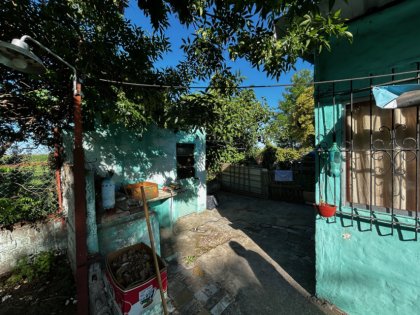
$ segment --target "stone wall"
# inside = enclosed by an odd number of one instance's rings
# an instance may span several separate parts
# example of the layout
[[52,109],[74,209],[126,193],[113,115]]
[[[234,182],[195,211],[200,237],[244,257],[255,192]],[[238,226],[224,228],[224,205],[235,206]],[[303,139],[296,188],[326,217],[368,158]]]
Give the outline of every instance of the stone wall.
[[60,250],[68,248],[66,239],[67,235],[66,230],[66,225],[60,221],[49,221],[45,223],[39,223],[35,225],[16,225],[13,231],[5,230],[0,230],[0,274],[2,274],[12,270],[16,265],[19,259],[29,255],[51,250]]
[[[15,224],[12,231],[4,229],[0,231],[0,274],[10,271],[15,267],[19,259],[33,254],[37,254],[44,251],[55,250],[67,250],[69,246],[67,236],[68,225],[66,224],[68,204],[71,204],[72,199],[71,190],[65,187],[67,193],[63,196],[64,208],[62,214],[64,219],[53,219],[33,224]],[[62,177],[63,187],[67,182],[70,186],[72,182],[70,166],[66,165],[62,170]]]

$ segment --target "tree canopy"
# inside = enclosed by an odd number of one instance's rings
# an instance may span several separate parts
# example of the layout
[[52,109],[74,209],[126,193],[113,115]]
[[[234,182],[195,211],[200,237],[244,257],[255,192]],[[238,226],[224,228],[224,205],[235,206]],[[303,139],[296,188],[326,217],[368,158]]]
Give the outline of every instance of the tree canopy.
[[[264,71],[270,76],[279,78],[280,74],[291,69],[299,57],[330,48],[329,41],[332,36],[353,38],[340,16],[340,11],[331,11],[335,1],[315,0],[311,1],[301,0],[258,1],[212,0],[189,0],[185,1],[171,0],[138,0],[138,5],[150,19],[155,29],[162,30],[169,26],[169,14],[175,14],[181,23],[192,26],[196,31],[191,37],[184,40],[184,48],[191,66],[195,67],[195,75],[201,77],[207,77],[214,71],[228,68],[227,59],[245,58],[253,66]],[[278,29],[276,38],[273,34],[277,23]]]
[[[87,126],[95,118],[100,118],[105,124],[111,120],[129,127],[141,130],[151,122],[163,122],[167,100],[179,91],[174,90],[130,88],[101,82],[99,78],[106,77],[121,81],[135,81],[140,80],[153,84],[181,85],[189,81],[182,62],[177,68],[155,69],[153,65],[169,48],[169,41],[161,34],[147,35],[145,31],[125,19],[117,2],[112,0],[95,0],[85,1],[71,0],[65,1],[5,0],[0,8],[0,39],[7,41],[25,34],[32,36],[77,68],[84,81],[83,98],[84,119]],[[2,66],[0,90],[0,143],[3,152],[14,142],[31,137],[36,141],[49,145],[52,141],[52,127],[67,128],[72,120],[72,108],[70,78],[71,72],[33,44],[34,51],[50,69],[45,76],[40,77],[22,74]]]
[[238,74],[229,76],[220,74],[216,74],[210,81],[209,87],[206,91],[183,95],[172,109],[178,123],[183,126],[199,126],[206,131],[206,140],[207,169],[210,173],[210,177],[217,172],[220,162],[237,162],[246,158],[256,144],[257,140],[269,118],[270,112],[268,105],[257,100],[254,90],[238,88],[244,79]]
[[[321,13],[319,7],[321,0],[315,1],[287,0],[283,1],[266,1],[138,0],[138,6],[149,17],[156,31],[150,34],[124,17],[125,0],[4,0],[0,9],[0,39],[6,41],[26,34],[35,38],[76,67],[84,79],[84,117],[86,127],[93,126],[93,121],[114,122],[141,132],[150,123],[181,129],[205,126],[218,137],[236,138],[238,128],[228,124],[229,119],[215,120],[225,125],[211,125],[212,120],[217,113],[215,109],[224,110],[229,107],[223,105],[225,97],[234,102],[232,95],[240,99],[248,98],[246,103],[254,104],[255,98],[252,92],[234,90],[222,95],[219,86],[214,85],[203,94],[187,96],[188,89],[156,89],[133,87],[101,82],[99,78],[174,86],[187,86],[194,80],[215,77],[213,81],[224,76],[224,81],[237,84],[232,78],[227,63],[228,59],[245,58],[253,66],[265,71],[268,75],[276,77],[293,66],[298,57],[330,46],[328,42],[332,36],[351,37],[338,13]],[[36,142],[50,145],[54,141],[52,131],[54,127],[65,128],[71,126],[72,116],[69,70],[34,46],[34,52],[43,60],[50,70],[44,77],[38,77],[22,74],[1,66],[0,101],[0,156],[13,142],[25,140],[30,136]],[[191,26],[194,32],[190,37],[184,39],[185,58],[175,67],[157,68],[153,65],[171,48],[165,33],[171,13],[182,23]],[[185,108],[194,108],[201,101],[209,106],[201,106],[201,116],[195,120],[181,118],[176,108],[181,104],[191,103]],[[280,17],[284,28],[276,40],[273,35],[274,26]],[[214,102],[218,105],[210,106]]]
[[292,80],[292,86],[286,88],[286,90],[283,94],[283,98],[278,105],[279,112],[274,117],[269,127],[269,134],[276,144],[281,147],[310,147],[314,145],[314,89],[310,84],[312,81],[312,72],[309,70],[301,70],[293,75]]

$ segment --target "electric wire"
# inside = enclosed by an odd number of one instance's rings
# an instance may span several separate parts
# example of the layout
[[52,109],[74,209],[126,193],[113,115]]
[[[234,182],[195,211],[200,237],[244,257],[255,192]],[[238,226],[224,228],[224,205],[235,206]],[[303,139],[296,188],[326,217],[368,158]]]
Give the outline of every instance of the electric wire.
[[[134,82],[129,82],[113,80],[99,78],[99,81],[104,82],[115,84],[147,88],[157,88],[180,89],[206,89],[210,86],[193,86],[175,85],[153,84]],[[305,85],[312,86],[325,84],[338,83],[370,79],[378,78],[389,77],[397,75],[414,74],[420,73],[420,70],[414,70],[410,71],[407,71],[395,73],[384,74],[369,76],[354,77],[350,78],[329,80],[321,81],[316,81],[308,83]],[[242,85],[231,87],[237,89],[244,89],[267,88],[290,87],[297,85],[293,83],[286,83],[284,84],[258,85]],[[230,87],[223,87],[227,89]]]

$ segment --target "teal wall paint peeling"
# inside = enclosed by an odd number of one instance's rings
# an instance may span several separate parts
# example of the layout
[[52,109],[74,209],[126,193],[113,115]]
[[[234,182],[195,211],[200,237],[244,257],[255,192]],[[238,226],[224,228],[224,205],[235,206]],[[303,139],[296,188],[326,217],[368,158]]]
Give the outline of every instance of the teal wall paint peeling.
[[150,203],[149,204],[150,209],[155,212],[157,219],[159,223],[160,227],[165,228],[172,227],[174,220],[174,218],[172,214],[173,203],[173,199],[166,199],[168,200],[163,200]]
[[[198,130],[193,133],[176,132],[151,126],[141,135],[118,126],[111,125],[104,128],[97,128],[84,134],[84,142],[86,169],[87,233],[87,243],[89,253],[99,252],[104,253],[120,248],[123,244],[130,245],[134,239],[144,241],[147,231],[144,219],[136,219],[127,223],[125,228],[117,224],[113,227],[107,225],[98,227],[96,221],[94,173],[104,176],[110,169],[115,172],[113,179],[117,186],[143,181],[149,181],[157,183],[161,187],[177,180],[176,167],[176,143],[195,143],[194,153],[196,174],[195,178],[178,180],[182,187],[181,191],[171,198],[154,202],[149,204],[150,209],[154,212],[155,238],[159,240],[159,227],[170,228],[179,217],[206,209],[205,135],[202,131]],[[72,159],[72,133],[64,133],[64,139],[66,160],[71,163]]]
[[[179,217],[204,210],[206,206],[205,140],[205,134],[197,130],[194,134],[172,131],[151,126],[147,132],[140,136],[117,126],[109,126],[105,129],[98,129],[94,132],[88,132],[85,136],[85,158],[89,163],[90,167],[103,176],[107,171],[112,169],[115,173],[113,179],[117,186],[143,181],[149,181],[157,183],[161,187],[177,180],[176,167],[176,143],[195,143],[194,157],[195,155],[196,178],[178,180],[183,189],[172,198],[151,203],[149,207],[154,212],[157,227],[170,228]],[[127,223],[125,229],[118,226],[98,229],[99,247],[101,252],[107,252],[122,242],[128,246],[134,242],[125,240],[144,239],[144,234],[147,230],[143,220],[135,220]],[[95,194],[92,190],[89,194]]]
[[[374,223],[371,228],[370,222],[354,220],[352,225],[350,219],[337,217],[336,220],[318,217],[316,223],[316,293],[319,298],[324,298],[350,314],[370,314],[386,315],[403,314],[418,314],[420,309],[420,240],[415,240],[415,231],[396,227],[392,233],[391,227]],[[344,41],[333,42],[331,52],[325,52],[316,58],[315,69],[315,81],[346,78],[415,70],[420,59],[420,41],[418,40],[420,1],[406,0],[394,6],[350,23],[350,29],[354,35],[354,43],[350,44]],[[344,142],[338,138],[344,136],[343,119],[343,109],[350,99],[349,95],[337,95],[334,100],[330,94],[325,96],[325,92],[350,90],[349,82],[319,87],[320,96],[315,110],[316,138],[317,144],[330,148],[332,141],[332,132],[334,125],[337,132],[337,141],[344,148]],[[337,193],[326,192],[328,202],[334,202],[334,195],[337,203],[346,213],[351,211],[345,204],[345,176],[335,179],[328,175],[328,169],[322,159],[317,161],[317,174],[321,169],[321,174],[317,179],[317,200],[319,200],[323,182],[329,183]],[[353,90],[370,85],[369,80],[353,82]],[[397,215],[397,221],[413,224],[414,220],[408,217]],[[371,80],[372,85],[392,81],[391,77]],[[395,80],[416,76],[412,74],[395,76]],[[369,97],[368,91],[356,95],[361,99]],[[360,214],[369,215],[365,210],[357,209]],[[389,221],[389,216],[376,213],[378,217],[386,217]],[[343,161],[343,170],[347,167]]]
[[[150,242],[145,217],[143,212],[120,218],[108,223],[98,225],[98,234],[99,252],[105,256],[109,253],[130,245],[142,242],[150,246]],[[154,235],[156,252],[160,255],[160,239],[159,224],[155,214],[152,213],[150,217],[153,235]]]
[[107,171],[112,169],[115,173],[114,180],[117,186],[143,181],[155,182],[161,187],[177,180],[176,167],[176,143],[195,143],[195,154],[196,177],[178,181],[184,189],[178,195],[174,197],[173,204],[164,202],[158,206],[160,223],[165,226],[176,221],[180,216],[204,210],[206,206],[206,183],[205,160],[205,134],[200,131],[190,134],[183,132],[174,133],[173,131],[152,126],[141,136],[116,126],[109,126],[105,129],[97,128],[95,132],[87,132],[84,138],[85,158],[90,168],[104,176]]

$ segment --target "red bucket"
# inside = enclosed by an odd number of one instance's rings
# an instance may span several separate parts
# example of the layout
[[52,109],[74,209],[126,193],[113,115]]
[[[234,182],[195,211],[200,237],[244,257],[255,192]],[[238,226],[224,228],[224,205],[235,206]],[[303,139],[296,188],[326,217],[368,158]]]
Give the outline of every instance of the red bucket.
[[334,216],[336,212],[337,207],[338,206],[325,203],[322,203],[315,205],[317,209],[319,214],[324,217],[328,218]]

